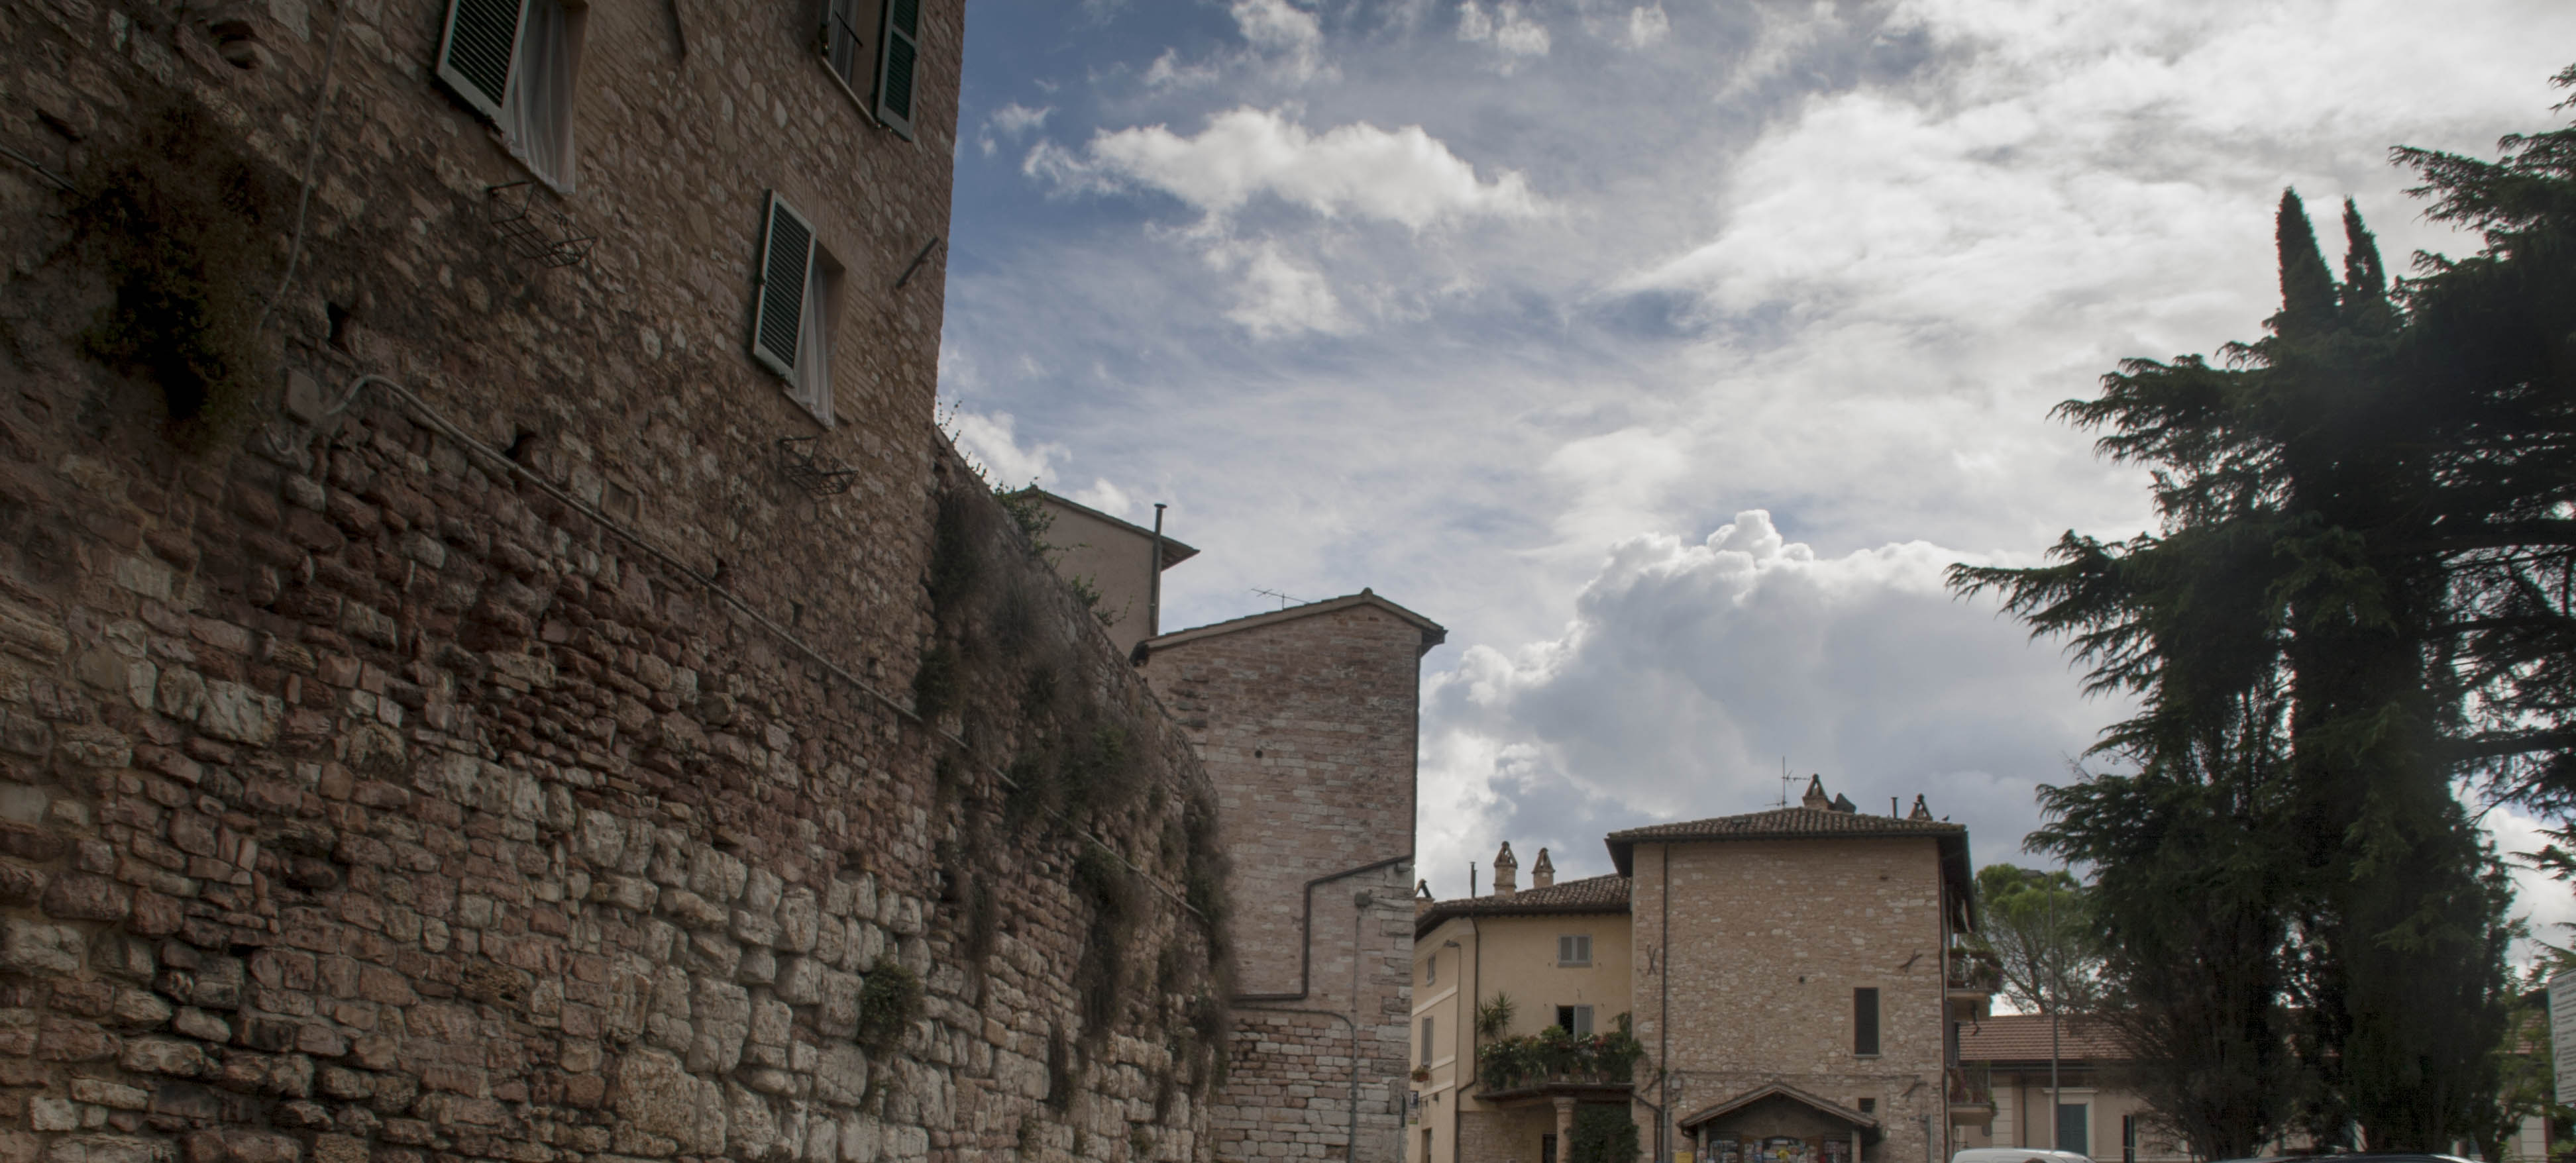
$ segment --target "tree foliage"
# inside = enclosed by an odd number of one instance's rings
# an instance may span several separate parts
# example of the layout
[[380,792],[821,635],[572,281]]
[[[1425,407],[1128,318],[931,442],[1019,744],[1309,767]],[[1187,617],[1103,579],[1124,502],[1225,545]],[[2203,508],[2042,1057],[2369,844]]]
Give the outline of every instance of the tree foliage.
[[2508,878],[2454,790],[2465,782],[2567,819],[2576,795],[2576,289],[2576,128],[2504,139],[2496,162],[2401,147],[2393,159],[2421,174],[2433,217],[2478,230],[2486,246],[2465,261],[2418,255],[2415,276],[2392,283],[2357,206],[2344,204],[2341,273],[2327,263],[2298,195],[2285,191],[2275,223],[2281,304],[2261,339],[2171,361],[2130,360],[2058,415],[2099,432],[2102,456],[2149,467],[2159,527],[2118,543],[2068,534],[2039,569],[1953,568],[1955,589],[1995,592],[2039,634],[2064,635],[2096,691],[2134,694],[2140,713],[2105,732],[2094,755],[2133,769],[2047,790],[2041,848],[2095,866],[2106,978],[2127,1008],[2164,1107],[2202,1154],[2241,1155],[2287,1121],[2323,1141],[2434,1151],[2490,1125],[2505,1012]]
[[2020,1009],[2035,1012],[2092,1012],[2101,1003],[2101,957],[2094,931],[2091,890],[2065,871],[2043,872],[1999,862],[1980,869],[1976,878],[1982,921],[1979,938],[1996,956],[2004,998]]

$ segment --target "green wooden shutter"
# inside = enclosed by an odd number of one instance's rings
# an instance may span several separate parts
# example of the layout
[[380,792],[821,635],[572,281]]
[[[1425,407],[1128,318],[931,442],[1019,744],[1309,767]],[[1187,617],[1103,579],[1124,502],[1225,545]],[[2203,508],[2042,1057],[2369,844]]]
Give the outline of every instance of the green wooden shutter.
[[485,116],[499,121],[524,23],[524,0],[452,0],[436,68],[437,76]]
[[876,100],[876,117],[908,139],[913,138],[914,96],[918,57],[918,23],[920,0],[888,0],[885,4]]
[[773,191],[765,214],[759,284],[757,288],[752,343],[754,357],[776,374],[794,379],[813,241],[812,228]]

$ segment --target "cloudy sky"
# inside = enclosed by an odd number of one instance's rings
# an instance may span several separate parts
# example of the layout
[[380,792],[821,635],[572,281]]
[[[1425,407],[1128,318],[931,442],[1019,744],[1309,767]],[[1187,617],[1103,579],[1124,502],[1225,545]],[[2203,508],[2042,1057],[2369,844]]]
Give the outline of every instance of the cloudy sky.
[[[2167,357],[2253,337],[2273,305],[2270,208],[2293,185],[2330,219],[2335,199],[2356,196],[2391,253],[2475,248],[2420,218],[2384,151],[2397,142],[2485,153],[2499,134],[2551,125],[2549,76],[2576,55],[2576,7],[2561,0],[1883,0],[1085,0],[971,2],[941,390],[962,443],[1001,480],[1044,486],[1140,521],[1165,500],[1172,532],[1205,552],[1166,576],[1167,627],[1225,618],[1370,587],[1450,627],[1425,663],[1420,858],[1436,894],[1454,896],[1506,836],[1526,863],[1545,845],[1566,877],[1607,871],[1604,831],[1767,806],[1785,765],[1882,812],[1893,795],[1971,825],[1977,860],[2017,859],[2038,784],[2057,781],[2119,706],[2084,699],[2058,651],[1938,584],[1951,561],[2027,563],[2067,528],[2115,537],[2144,527],[2143,476],[2096,461],[2087,436],[2046,418],[2126,355]],[[2576,919],[2563,887],[2531,886],[2542,921]],[[2494,817],[2509,846],[2531,847],[2528,822]]]

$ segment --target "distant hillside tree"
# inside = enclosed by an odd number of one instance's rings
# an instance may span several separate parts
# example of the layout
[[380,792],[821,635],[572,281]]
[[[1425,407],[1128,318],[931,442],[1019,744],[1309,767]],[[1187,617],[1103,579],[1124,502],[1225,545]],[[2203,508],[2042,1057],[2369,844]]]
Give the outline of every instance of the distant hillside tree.
[[2100,952],[2096,941],[2090,890],[2065,871],[2043,872],[1999,862],[1980,869],[1976,878],[1981,914],[1980,940],[1997,957],[2002,994],[2016,1009],[2033,1013],[2086,1013],[2098,1008],[2102,999]]

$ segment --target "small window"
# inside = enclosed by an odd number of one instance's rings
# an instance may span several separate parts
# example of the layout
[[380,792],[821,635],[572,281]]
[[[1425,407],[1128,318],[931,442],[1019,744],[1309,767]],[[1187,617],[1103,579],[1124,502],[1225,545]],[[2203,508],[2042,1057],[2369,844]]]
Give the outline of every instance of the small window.
[[1594,1007],[1588,1005],[1556,1006],[1556,1025],[1579,1037],[1589,1036],[1594,1032],[1593,1017]]
[[1427,1067],[1433,1062],[1434,1038],[1434,1017],[1425,1015],[1420,1021],[1421,1048],[1420,1053],[1420,1065]]
[[877,54],[871,51],[882,17],[881,0],[823,0],[823,19],[819,47],[829,68],[855,96],[866,92],[872,83]]
[[1867,1114],[1875,1113],[1877,1102],[1876,1097],[1862,1097],[1857,1100],[1857,1109],[1860,1113]]
[[1424,981],[1426,985],[1436,985],[1437,978],[1438,954],[1435,950],[1425,959]]
[[571,105],[585,9],[556,0],[451,0],[435,74],[465,101],[501,129],[505,148],[534,174],[558,190],[574,189],[575,167]]
[[786,380],[788,394],[828,428],[833,422],[831,330],[840,269],[815,241],[812,227],[773,191],[764,218],[751,352],[760,363]]
[[2089,1130],[2089,1105],[2080,1101],[2058,1105],[2056,1116],[2056,1140],[2052,1145],[2052,1149],[2090,1155]]
[[1562,966],[1588,966],[1592,963],[1591,947],[1591,936],[1587,934],[1572,934],[1559,936],[1558,961]]
[[1853,996],[1854,1032],[1854,1054],[1860,1056],[1877,1056],[1880,1052],[1880,991],[1876,988],[1855,988]]

